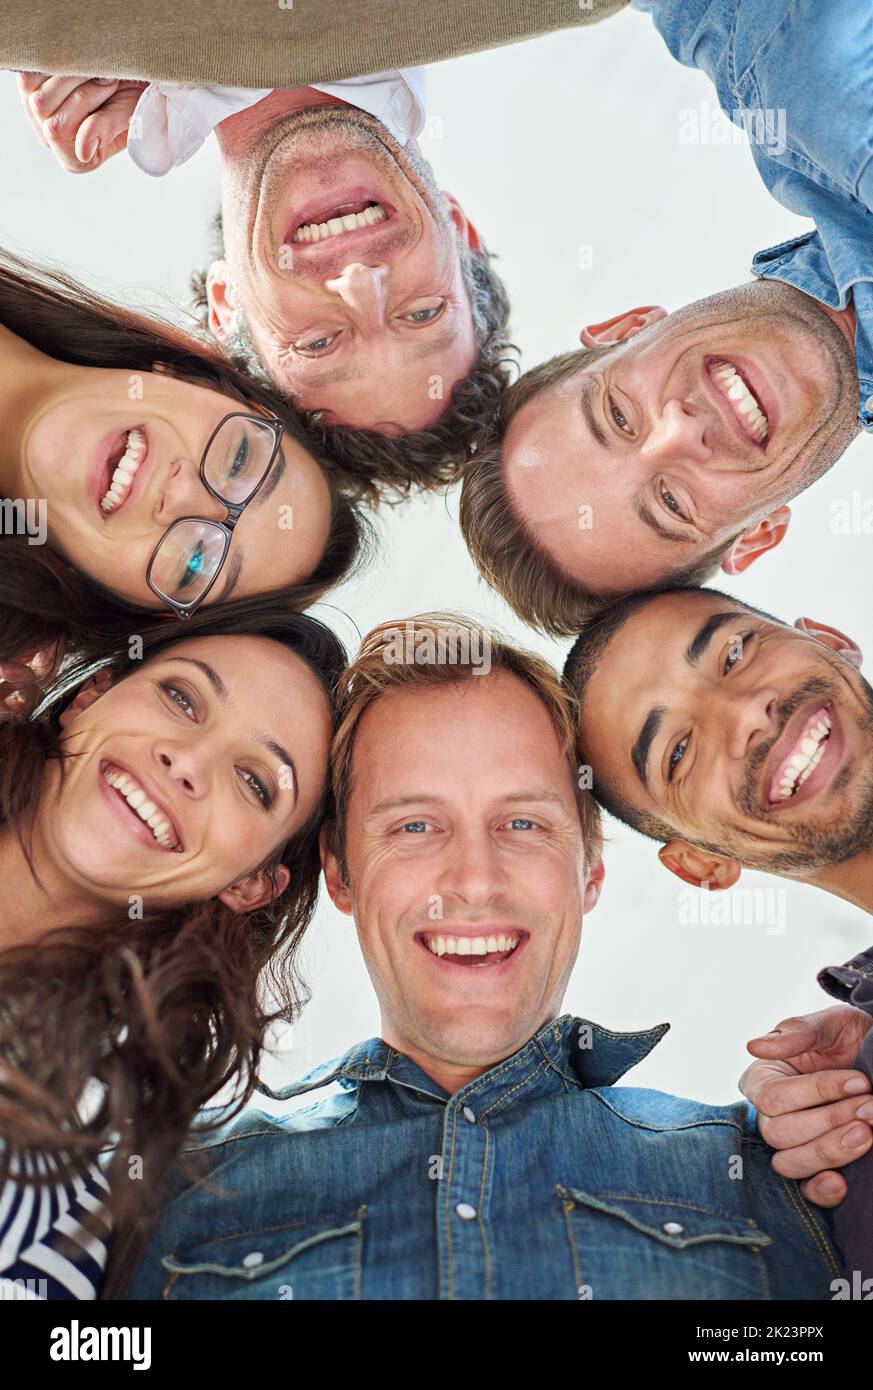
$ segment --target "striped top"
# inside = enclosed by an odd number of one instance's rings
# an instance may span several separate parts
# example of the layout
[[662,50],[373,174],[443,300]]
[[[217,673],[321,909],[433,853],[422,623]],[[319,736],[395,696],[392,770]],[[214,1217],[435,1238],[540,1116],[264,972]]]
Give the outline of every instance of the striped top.
[[[8,1180],[0,1192],[0,1301],[19,1299],[54,1300],[95,1300],[107,1259],[110,1222],[103,1208],[108,1185],[100,1171],[92,1165],[85,1177],[77,1177],[71,1182],[39,1187]],[[25,1159],[26,1172],[50,1173],[52,1161],[44,1157]],[[99,1234],[82,1225],[87,1213],[99,1213]]]

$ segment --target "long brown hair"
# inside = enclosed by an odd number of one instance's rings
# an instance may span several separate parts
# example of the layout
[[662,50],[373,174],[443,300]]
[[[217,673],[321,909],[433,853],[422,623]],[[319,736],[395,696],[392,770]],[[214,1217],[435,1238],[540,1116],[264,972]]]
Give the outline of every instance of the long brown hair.
[[[35,266],[0,248],[0,323],[50,358],[82,366],[149,372],[159,367],[184,380],[221,393],[248,406],[260,407],[282,420],[287,434],[313,455],[330,487],[332,510],[328,540],[317,566],[306,580],[270,591],[265,597],[281,597],[296,611],[303,611],[363,562],[371,545],[371,528],[350,496],[333,461],[307,434],[295,409],[266,384],[253,380],[224,357],[217,346],[176,326],[107,301],[63,273]],[[0,547],[0,661],[13,660],[21,653],[57,644],[63,652],[108,640],[123,641],[130,630],[132,613],[153,617],[155,610],[140,608],[118,598],[63,561],[47,547],[31,546],[24,535],[3,535]]]
[[[268,1026],[294,1016],[308,995],[295,966],[296,949],[316,906],[320,868],[318,838],[328,793],[326,787],[320,802],[290,841],[262,866],[269,873],[284,863],[291,873],[289,887],[269,905],[246,914],[235,913],[217,900],[144,914],[140,921],[124,916],[99,928],[58,928],[33,942],[0,950],[0,1191],[6,1179],[39,1181],[36,1155],[49,1158],[55,1182],[81,1174],[100,1152],[112,1152],[103,1170],[111,1190],[108,1204],[128,1269],[137,1244],[134,1220],[151,1202],[197,1111],[231,1081],[237,1086],[233,1099],[213,1116],[215,1125],[238,1113],[252,1092]],[[36,717],[5,717],[0,724],[0,823],[13,827],[26,855],[48,760],[61,757],[59,715],[74,688],[94,667],[79,658],[54,680]],[[317,677],[335,714],[335,691],[346,657],[338,638],[317,620],[258,598],[224,609],[200,610],[184,628],[184,637],[242,634],[272,638],[303,659]],[[181,639],[182,628],[158,622],[141,633],[144,661]],[[109,657],[116,680],[140,666],[124,649]]]

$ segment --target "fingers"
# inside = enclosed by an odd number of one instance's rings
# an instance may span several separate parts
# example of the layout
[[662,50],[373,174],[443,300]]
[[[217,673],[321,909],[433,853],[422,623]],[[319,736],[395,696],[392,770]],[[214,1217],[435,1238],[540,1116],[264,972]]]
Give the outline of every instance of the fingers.
[[854,1120],[873,1124],[873,1098],[868,1097],[859,1099],[847,1099],[831,1104],[804,1109],[772,1118],[759,1112],[758,1127],[762,1136],[771,1147],[778,1149],[788,1149],[807,1144],[826,1135],[831,1131],[849,1125]]
[[[81,77],[44,77],[35,84],[36,74],[20,75],[19,84],[26,110],[43,143],[52,150],[62,167],[71,172],[83,172],[99,165],[92,160],[100,141],[91,139],[80,144],[77,139],[82,123],[93,113],[104,107],[119,84],[115,79],[89,79]],[[90,154],[85,153],[84,146],[90,146]],[[112,139],[117,135],[113,128]]]
[[847,1005],[836,1005],[826,1009],[802,1016],[794,1016],[784,1019],[769,1033],[750,1040],[746,1049],[756,1057],[773,1059],[786,1059],[812,1052],[827,1053],[830,1064],[840,1065],[843,1057],[847,1062],[853,1059],[860,1043],[873,1023],[868,1015]]
[[827,1170],[842,1167],[864,1155],[873,1146],[873,1133],[869,1125],[854,1120],[807,1144],[785,1150],[777,1151],[773,1156],[772,1165],[775,1171],[785,1177],[795,1179],[810,1178]]
[[128,88],[114,93],[100,107],[82,121],[75,138],[74,151],[77,160],[89,169],[99,167],[115,154],[126,148],[130,121],[140,96],[139,90]]
[[807,1200],[823,1208],[830,1208],[838,1206],[845,1198],[848,1188],[845,1178],[841,1174],[831,1171],[826,1171],[819,1174],[802,1184],[801,1189]]
[[871,1092],[871,1082],[863,1072],[851,1069],[831,1069],[799,1074],[788,1063],[758,1061],[750,1065],[740,1078],[739,1087],[742,1094],[765,1116],[774,1117],[823,1105],[852,1096],[863,1096]]

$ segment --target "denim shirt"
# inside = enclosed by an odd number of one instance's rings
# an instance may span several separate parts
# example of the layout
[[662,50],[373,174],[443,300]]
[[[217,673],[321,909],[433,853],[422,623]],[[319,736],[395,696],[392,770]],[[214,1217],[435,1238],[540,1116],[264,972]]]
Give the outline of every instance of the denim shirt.
[[524,1047],[450,1096],[413,1062],[375,1038],[279,1093],[283,1099],[338,1082],[341,1090],[285,1117],[248,1111],[222,1130],[195,1138],[184,1155],[200,1169],[197,1180],[174,1173],[159,1224],[126,1292],[132,1299],[381,1299],[828,1299],[841,1269],[828,1218],[806,1203],[797,1185],[776,1175],[745,1101],[720,1108],[614,1083],[661,1039],[668,1025],[637,1033],[615,1033],[569,1015],[543,1026]]
[[855,347],[859,389],[859,423],[873,431],[873,8],[869,0],[633,0],[632,8],[648,12],[675,59],[707,73],[715,86],[722,111],[748,134],[755,163],[770,193],[790,211],[814,221],[816,230],[759,252],[751,263],[754,275],[789,283],[832,309],[842,309],[853,299],[856,318]]

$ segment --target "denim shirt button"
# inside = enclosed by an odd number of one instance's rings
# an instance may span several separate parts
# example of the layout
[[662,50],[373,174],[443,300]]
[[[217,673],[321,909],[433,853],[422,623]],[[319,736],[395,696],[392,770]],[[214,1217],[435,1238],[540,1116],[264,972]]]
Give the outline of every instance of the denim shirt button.
[[682,1234],[684,1230],[684,1228],[680,1223],[670,1221],[663,1224],[661,1229],[663,1233],[672,1236],[678,1236]]
[[242,1260],[242,1265],[247,1268],[253,1268],[258,1266],[263,1263],[264,1259],[263,1253],[259,1251],[252,1251],[245,1256]]
[[463,1106],[462,1113],[465,1119],[472,1124],[476,1124],[476,1117],[472,1109],[468,1106]]
[[476,1208],[468,1203],[463,1202],[456,1204],[455,1211],[460,1219],[467,1221],[475,1219],[477,1215]]

